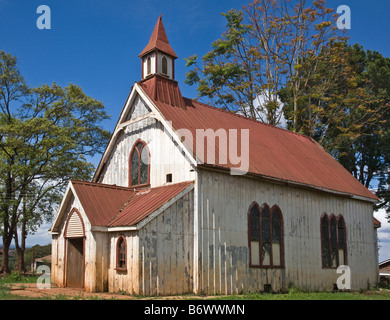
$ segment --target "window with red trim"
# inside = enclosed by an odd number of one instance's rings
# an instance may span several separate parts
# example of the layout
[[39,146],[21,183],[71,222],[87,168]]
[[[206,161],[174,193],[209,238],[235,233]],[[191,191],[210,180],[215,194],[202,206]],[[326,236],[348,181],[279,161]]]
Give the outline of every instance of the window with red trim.
[[321,218],[321,243],[322,265],[323,268],[336,268],[341,265],[347,265],[347,253],[346,232],[345,221],[342,215],[338,215],[337,217],[333,214],[329,217],[325,212]]
[[283,228],[283,220],[282,213],[279,207],[275,205],[271,208],[265,203],[261,208],[255,201],[250,207],[248,212],[249,250],[250,267],[284,267]]
[[165,75],[169,74],[168,73],[167,59],[164,55],[162,58],[162,73]]
[[116,269],[119,270],[126,270],[127,266],[126,247],[126,240],[124,236],[120,236],[117,241],[116,252],[117,260]]
[[130,155],[130,174],[129,185],[132,186],[149,184],[149,152],[147,147],[145,143],[140,141],[134,145]]

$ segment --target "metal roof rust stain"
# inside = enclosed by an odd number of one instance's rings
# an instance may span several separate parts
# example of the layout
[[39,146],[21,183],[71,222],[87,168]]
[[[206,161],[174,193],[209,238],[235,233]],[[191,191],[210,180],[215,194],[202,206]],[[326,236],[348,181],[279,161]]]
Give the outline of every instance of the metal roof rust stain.
[[142,51],[139,55],[139,57],[141,57],[152,51],[157,49],[158,50],[167,54],[175,58],[177,58],[176,54],[170,45],[166,33],[162,20],[162,16],[160,15],[153,31],[150,39],[147,45]]
[[135,194],[134,188],[126,188],[113,185],[109,185],[71,180],[72,184],[88,218],[91,224],[97,226],[105,226],[110,220],[123,206],[125,202]]
[[161,207],[167,202],[183,191],[193,183],[193,181],[189,181],[180,183],[153,188],[147,190],[143,190],[135,195],[128,204],[117,217],[116,217],[106,225],[112,227],[115,226],[130,226],[136,224]]
[[158,209],[193,183],[192,181],[168,185],[160,187],[138,190],[133,187],[124,187],[72,180],[72,184],[90,222],[94,226],[130,226],[139,222]]
[[[186,107],[176,108],[160,99],[156,99],[150,91],[150,83],[144,81],[141,86],[167,121],[171,121],[174,130],[187,129],[191,131],[195,140],[197,129],[204,130],[210,129],[216,131],[221,128],[227,131],[234,129],[238,130],[249,129],[249,166],[248,173],[266,177],[270,177],[287,182],[293,182],[325,191],[329,190],[373,200],[379,199],[373,194],[354,177],[316,142],[312,138],[280,128],[254,120],[189,99],[183,98]],[[199,141],[188,142],[186,137],[184,142],[196,160],[196,145]],[[225,163],[213,163],[214,167],[231,168],[235,166],[229,161]],[[160,81],[156,81],[154,85],[161,86],[155,90],[164,90],[164,78]],[[214,146],[216,156],[220,151],[219,146],[221,142],[229,145],[228,141],[221,141]],[[238,151],[241,146],[238,138]]]

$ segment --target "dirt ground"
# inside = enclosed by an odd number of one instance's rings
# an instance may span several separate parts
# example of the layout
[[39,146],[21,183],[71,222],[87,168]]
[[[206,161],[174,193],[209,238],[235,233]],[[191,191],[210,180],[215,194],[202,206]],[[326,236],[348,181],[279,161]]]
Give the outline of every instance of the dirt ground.
[[127,295],[123,295],[107,293],[88,293],[81,289],[73,288],[59,288],[52,286],[47,289],[39,289],[36,283],[18,283],[14,284],[11,284],[11,295],[17,295],[22,297],[45,298],[49,297],[52,298],[58,298],[62,297],[70,299],[133,299],[135,298]]
[[[103,299],[107,300],[111,299],[118,300],[124,300],[128,299],[132,300],[155,299],[184,299],[180,296],[160,297],[150,297],[142,298],[134,296],[124,294],[104,293],[88,293],[81,289],[73,288],[59,288],[55,286],[52,286],[48,289],[39,289],[36,283],[17,283],[13,284],[10,284],[11,288],[11,295],[17,295],[21,297],[43,298],[62,299],[83,299],[87,300],[94,299]],[[210,298],[202,296],[203,297],[196,297],[196,299],[201,299]]]

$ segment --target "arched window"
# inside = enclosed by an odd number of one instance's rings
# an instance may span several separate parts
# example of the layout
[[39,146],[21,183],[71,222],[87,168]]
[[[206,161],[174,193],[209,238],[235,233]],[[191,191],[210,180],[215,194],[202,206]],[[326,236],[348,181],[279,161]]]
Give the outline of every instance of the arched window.
[[149,184],[149,153],[148,149],[146,145],[143,141],[138,141],[134,145],[130,154],[130,171],[129,186],[132,186]]
[[126,244],[126,240],[124,236],[120,236],[117,241],[116,252],[117,261],[116,262],[116,269],[122,271],[126,270],[127,266]]
[[168,73],[167,59],[164,55],[162,58],[162,73],[165,75],[169,74]]
[[345,222],[343,216],[339,215],[338,220],[338,231],[337,229],[338,235],[338,253],[339,265],[346,265],[347,263],[347,259],[346,234]]
[[151,73],[151,59],[150,55],[147,59],[147,75],[150,75]]
[[250,207],[248,213],[248,221],[250,260],[250,267],[284,267],[283,242],[283,218],[280,208],[275,204],[271,209],[266,203],[260,208],[258,204],[255,201]]
[[325,212],[321,218],[321,244],[322,264],[323,268],[336,268],[340,265],[345,265],[347,262],[347,255],[346,234],[345,221],[342,215],[338,215],[338,218],[333,214],[329,217]]
[[329,226],[329,222],[328,215],[324,214],[321,219],[321,236],[322,256],[322,262],[323,268],[329,268],[330,266],[330,243]]
[[260,246],[259,248],[260,242],[260,211],[258,206],[257,203],[254,203],[249,210],[249,237],[250,241],[249,245],[250,251],[250,265],[260,265]]

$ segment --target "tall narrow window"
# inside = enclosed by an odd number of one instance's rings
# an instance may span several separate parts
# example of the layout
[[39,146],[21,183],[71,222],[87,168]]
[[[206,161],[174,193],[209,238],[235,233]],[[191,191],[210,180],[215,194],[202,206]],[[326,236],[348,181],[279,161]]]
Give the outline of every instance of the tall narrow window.
[[120,236],[117,241],[117,245],[116,252],[117,258],[116,269],[122,271],[126,270],[127,266],[126,268],[126,240],[124,236]]
[[330,234],[331,254],[331,267],[335,268],[338,264],[337,261],[338,259],[337,254],[338,256],[337,233],[337,224],[336,217],[333,215],[331,215],[330,220]]
[[144,185],[149,183],[149,152],[147,147],[145,143],[139,140],[134,146],[131,152],[130,157],[130,178],[129,185],[132,186],[140,185]]
[[164,55],[162,58],[162,73],[165,75],[169,74],[168,73],[167,59]]
[[262,206],[261,215],[261,222],[260,220],[261,228],[261,244],[262,244],[260,249],[261,251],[261,265],[270,265],[271,263],[271,230],[270,211],[268,205],[264,205]]
[[339,266],[347,263],[347,256],[346,233],[345,222],[342,214],[337,217],[333,214],[329,217],[325,212],[321,218],[321,239],[322,261],[323,268],[335,268]]
[[276,265],[281,265],[282,263],[282,229],[282,215],[279,207],[275,206],[277,207],[272,208],[272,252],[273,264]]
[[265,204],[260,208],[257,203],[253,203],[250,208],[248,214],[249,233],[250,265],[252,267],[283,267],[284,263],[283,254],[283,217],[280,209],[276,204],[271,210],[267,204]]
[[147,59],[147,75],[150,75],[151,73],[151,59],[150,55]]
[[260,265],[260,213],[259,208],[257,204],[253,204],[249,212],[249,229],[250,235],[249,233],[250,243],[250,264],[253,265]]
[[338,253],[339,265],[345,265],[347,264],[346,260],[347,258],[346,253],[347,255],[346,246],[346,239],[345,222],[343,217],[339,215],[338,222]]
[[324,268],[329,268],[330,266],[330,247],[329,226],[329,220],[327,214],[324,214],[321,219],[321,232],[322,252],[322,263]]

